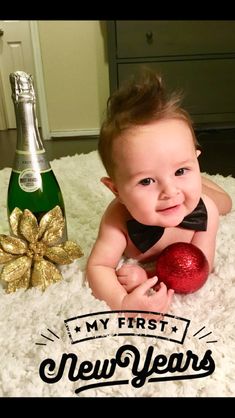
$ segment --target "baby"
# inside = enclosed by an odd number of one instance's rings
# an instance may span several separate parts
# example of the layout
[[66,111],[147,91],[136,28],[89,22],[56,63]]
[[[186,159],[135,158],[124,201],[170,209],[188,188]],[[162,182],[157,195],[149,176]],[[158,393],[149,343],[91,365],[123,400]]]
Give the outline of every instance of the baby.
[[[99,299],[103,300],[114,310],[133,310],[156,311],[166,313],[171,303],[174,291],[161,282],[157,291],[149,291],[157,282],[157,276],[148,277],[144,269],[138,265],[125,264],[117,270],[118,264],[123,255],[142,263],[152,261],[166,246],[179,241],[193,244],[200,248],[207,258],[211,271],[213,267],[216,237],[220,214],[225,214],[231,210],[231,199],[225,191],[211,181],[201,177],[198,159],[200,152],[189,115],[180,106],[180,98],[175,93],[168,98],[159,77],[151,71],[146,71],[139,80],[134,80],[118,90],[109,98],[106,118],[100,131],[99,153],[108,175],[100,180],[114,193],[115,197],[106,210],[102,218],[98,236],[87,263],[87,278],[94,295]],[[195,218],[197,222],[191,222],[191,218]],[[149,235],[149,230],[155,231]]]

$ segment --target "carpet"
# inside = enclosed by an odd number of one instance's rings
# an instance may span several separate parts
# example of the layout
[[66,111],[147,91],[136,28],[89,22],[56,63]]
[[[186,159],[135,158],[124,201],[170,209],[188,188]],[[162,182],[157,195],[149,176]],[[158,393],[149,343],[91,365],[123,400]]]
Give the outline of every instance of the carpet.
[[[117,312],[111,312],[105,303],[94,298],[85,280],[84,272],[86,261],[96,237],[100,219],[105,208],[113,196],[98,180],[105,172],[95,150],[88,154],[76,155],[52,161],[52,167],[60,184],[65,201],[69,238],[76,241],[83,248],[84,256],[71,264],[61,267],[64,280],[48,287],[44,293],[35,288],[8,295],[0,284],[0,397],[232,397],[235,393],[235,362],[234,357],[235,325],[235,209],[229,214],[221,218],[216,247],[215,267],[203,288],[191,295],[175,295],[170,311],[161,323],[137,320],[129,321]],[[0,170],[0,233],[8,234],[6,207],[6,197],[10,168]],[[229,191],[235,206],[235,178],[204,174]]]

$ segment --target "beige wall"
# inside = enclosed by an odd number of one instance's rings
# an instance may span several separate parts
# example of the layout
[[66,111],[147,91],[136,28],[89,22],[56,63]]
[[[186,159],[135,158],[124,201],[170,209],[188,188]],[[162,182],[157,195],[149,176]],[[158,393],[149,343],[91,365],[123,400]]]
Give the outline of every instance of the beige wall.
[[107,61],[106,40],[106,31],[105,22],[95,21],[38,21],[38,25],[42,59],[48,115],[50,131],[77,131],[86,134],[94,130],[94,133],[99,130],[109,92],[108,65]]

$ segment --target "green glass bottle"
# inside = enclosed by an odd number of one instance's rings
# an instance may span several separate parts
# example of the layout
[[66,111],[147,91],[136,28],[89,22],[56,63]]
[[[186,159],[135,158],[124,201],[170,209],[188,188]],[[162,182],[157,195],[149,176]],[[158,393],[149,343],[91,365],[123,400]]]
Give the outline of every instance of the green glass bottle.
[[[17,130],[17,142],[14,162],[10,178],[8,189],[7,208],[9,217],[16,206],[22,210],[28,208],[35,216],[39,222],[43,215],[57,205],[59,205],[65,219],[65,208],[62,194],[58,183],[47,158],[45,149],[38,128],[36,113],[36,98],[34,90],[32,76],[22,71],[17,71],[10,74],[10,80],[12,91],[12,99],[14,104]],[[62,242],[67,239],[67,230],[65,226]]]

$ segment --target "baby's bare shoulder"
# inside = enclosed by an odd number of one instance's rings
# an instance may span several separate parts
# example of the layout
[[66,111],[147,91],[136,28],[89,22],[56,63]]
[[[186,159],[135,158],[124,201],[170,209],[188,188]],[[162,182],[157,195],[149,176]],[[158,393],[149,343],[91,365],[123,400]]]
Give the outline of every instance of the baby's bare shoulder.
[[129,213],[123,204],[116,198],[108,205],[103,215],[101,223],[104,224],[108,225],[112,225],[116,227],[118,227],[125,230],[126,221],[130,218],[130,214]]

